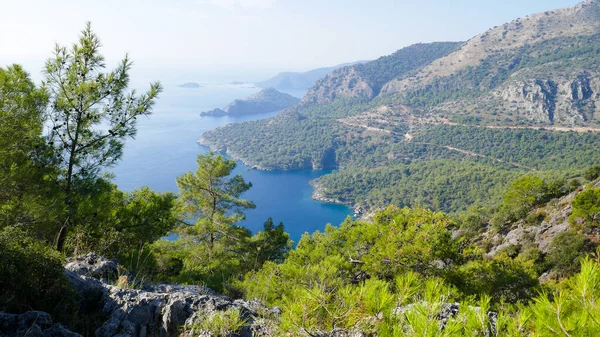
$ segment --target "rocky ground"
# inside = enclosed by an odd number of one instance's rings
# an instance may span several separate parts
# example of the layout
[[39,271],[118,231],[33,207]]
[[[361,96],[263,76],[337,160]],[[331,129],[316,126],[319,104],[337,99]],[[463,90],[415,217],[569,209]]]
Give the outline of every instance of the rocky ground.
[[[234,300],[218,294],[207,288],[199,286],[185,286],[169,284],[140,285],[135,288],[127,288],[127,276],[119,275],[119,269],[115,261],[110,261],[91,253],[71,260],[65,265],[65,276],[82,297],[82,307],[93,308],[89,313],[90,324],[97,323],[93,334],[97,337],[123,337],[127,336],[146,337],[190,337],[194,336],[207,337],[225,336],[234,337],[263,337],[280,336],[276,329],[282,311],[277,307],[269,308],[259,301]],[[81,337],[82,335],[71,331],[61,324],[54,324],[49,314],[38,311],[30,311],[19,315],[0,313],[0,337]],[[231,310],[236,310],[245,324],[236,332],[203,330],[202,326],[213,317]],[[458,314],[461,308],[457,302],[444,305],[438,316],[441,330],[448,318]],[[332,330],[319,333],[318,337],[366,337],[361,331]],[[411,310],[411,306],[395,308],[397,312]],[[109,285],[110,280],[122,286]],[[490,313],[492,321],[495,322],[494,314]],[[490,333],[496,327],[490,326]]]
[[[198,323],[219,313],[234,309],[238,310],[247,323],[238,333],[230,336],[272,336],[269,324],[263,317],[279,315],[279,308],[268,308],[259,301],[234,300],[217,294],[205,287],[164,284],[152,285],[142,285],[137,289],[115,286],[106,282],[117,279],[116,284],[127,284],[127,276],[119,276],[116,263],[91,253],[69,261],[65,266],[65,275],[81,296],[86,307],[98,308],[97,312],[90,312],[90,317],[100,317],[100,323],[94,333],[98,337],[137,336],[141,337],[212,336],[211,332],[198,330]],[[49,314],[41,312],[31,311],[20,315],[0,313],[0,336],[55,337],[71,337],[82,336],[70,331],[60,324],[53,324]]]

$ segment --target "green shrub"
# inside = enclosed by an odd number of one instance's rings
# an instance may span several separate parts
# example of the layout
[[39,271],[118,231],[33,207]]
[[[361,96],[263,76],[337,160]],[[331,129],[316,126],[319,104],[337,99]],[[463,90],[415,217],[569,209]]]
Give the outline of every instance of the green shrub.
[[73,318],[77,308],[76,302],[77,298],[63,274],[62,258],[57,252],[37,241],[21,230],[12,227],[8,227],[0,231],[0,311],[15,313],[19,313],[31,310],[40,310],[50,313],[56,321],[68,322]]
[[201,320],[191,328],[196,332],[201,332],[208,333],[214,337],[225,337],[236,336],[239,331],[247,324],[247,320],[242,317],[239,309],[232,308],[225,311],[222,311],[209,316]]
[[600,189],[590,188],[578,194],[572,202],[572,206],[573,208],[572,213],[569,219],[572,224],[576,224],[579,220],[584,220],[586,225],[592,227],[596,227],[600,225]]
[[567,275],[572,274],[578,271],[580,266],[580,261],[586,254],[587,249],[586,241],[586,237],[574,230],[569,230],[559,234],[552,240],[547,258],[548,263],[561,275]]
[[528,226],[537,226],[541,224],[543,222],[547,215],[547,213],[543,212],[536,212],[528,214],[525,218],[525,224]]
[[584,173],[584,178],[590,181],[597,179],[599,176],[600,178],[600,165],[596,165],[588,168]]

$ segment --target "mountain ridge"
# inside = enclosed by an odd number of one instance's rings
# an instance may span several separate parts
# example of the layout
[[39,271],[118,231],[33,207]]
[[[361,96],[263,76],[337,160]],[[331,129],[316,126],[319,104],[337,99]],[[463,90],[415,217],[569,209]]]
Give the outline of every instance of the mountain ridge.
[[[495,190],[505,186],[514,174],[537,173],[544,175],[573,174],[573,167],[597,164],[600,160],[595,150],[600,144],[600,22],[600,1],[588,0],[575,6],[536,14],[491,29],[465,42],[422,44],[413,45],[368,63],[338,69],[315,83],[299,104],[273,118],[219,128],[203,134],[202,143],[235,155],[249,165],[264,169],[333,169],[337,171],[317,181],[321,193],[325,198],[374,209],[388,204],[403,205],[422,205],[451,212],[465,209],[463,204],[454,202],[453,191],[438,188],[449,184],[455,190],[469,190],[468,200],[493,206],[489,198],[481,198],[467,186],[462,176],[472,176],[474,162],[495,179],[479,177]],[[418,169],[429,165],[435,169],[429,173]],[[426,178],[437,183],[418,183]],[[411,186],[402,187],[397,181],[403,181]]]
[[323,67],[303,72],[282,72],[266,80],[256,83],[256,86],[264,88],[272,87],[281,90],[289,90],[308,89],[318,80],[325,76],[329,73],[337,69],[356,64],[365,62],[367,61],[357,61],[355,62],[345,63],[329,67]]
[[218,108],[211,110],[202,112],[200,116],[208,116],[243,115],[272,112],[285,109],[301,101],[300,99],[291,95],[279,91],[273,88],[265,88],[254,94],[244,98],[236,99],[222,109]]

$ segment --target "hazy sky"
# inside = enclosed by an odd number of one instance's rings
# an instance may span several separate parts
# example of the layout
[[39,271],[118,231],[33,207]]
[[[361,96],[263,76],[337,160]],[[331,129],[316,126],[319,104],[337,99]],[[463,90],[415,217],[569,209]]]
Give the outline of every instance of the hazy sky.
[[103,51],[109,61],[118,59],[128,52],[139,70],[161,73],[189,70],[197,73],[240,72],[239,79],[244,80],[283,70],[303,70],[358,60],[373,59],[414,43],[421,42],[466,40],[491,27],[529,14],[576,4],[577,0],[268,0],[0,0],[0,67],[15,62],[23,64],[35,75],[51,52],[56,42],[69,45],[75,41],[85,22],[89,20],[104,43]]

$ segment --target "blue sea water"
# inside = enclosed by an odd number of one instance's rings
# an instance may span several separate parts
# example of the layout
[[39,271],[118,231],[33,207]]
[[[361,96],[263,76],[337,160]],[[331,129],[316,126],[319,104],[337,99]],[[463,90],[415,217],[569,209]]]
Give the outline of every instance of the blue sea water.
[[[200,112],[218,107],[222,108],[232,100],[250,95],[261,89],[242,85],[206,85],[201,88],[189,88],[167,87],[161,95],[151,117],[139,120],[137,137],[126,141],[123,159],[111,170],[120,189],[127,192],[145,185],[157,191],[177,191],[175,180],[177,176],[196,169],[196,158],[198,154],[208,152],[207,148],[197,144],[197,139],[205,132],[219,126],[247,120],[267,118],[276,114],[270,113],[241,117],[219,117],[199,116]],[[328,222],[338,226],[351,212],[347,206],[316,202],[310,199],[312,189],[307,182],[326,173],[325,171],[267,171],[249,170],[239,161],[235,173],[241,173],[247,181],[252,182],[253,187],[241,197],[256,203],[256,209],[246,210],[247,218],[241,224],[255,233],[261,229],[265,221],[271,216],[276,223],[283,222],[293,241],[297,242],[303,233],[323,229]],[[287,92],[298,97],[302,96],[304,91]]]

